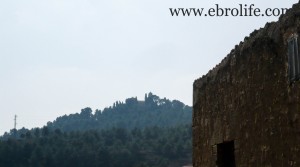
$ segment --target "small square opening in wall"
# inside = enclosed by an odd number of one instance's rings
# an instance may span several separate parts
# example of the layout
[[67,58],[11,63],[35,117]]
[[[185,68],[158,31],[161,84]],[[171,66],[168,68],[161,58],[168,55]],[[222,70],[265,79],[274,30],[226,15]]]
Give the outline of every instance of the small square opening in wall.
[[290,83],[295,82],[293,81],[298,81],[300,78],[300,60],[298,40],[298,35],[296,34],[292,34],[290,38],[288,40],[288,74]]
[[234,141],[228,141],[230,142],[225,142],[218,144],[217,145],[217,161],[216,163],[217,167],[236,167],[235,161],[234,146]]

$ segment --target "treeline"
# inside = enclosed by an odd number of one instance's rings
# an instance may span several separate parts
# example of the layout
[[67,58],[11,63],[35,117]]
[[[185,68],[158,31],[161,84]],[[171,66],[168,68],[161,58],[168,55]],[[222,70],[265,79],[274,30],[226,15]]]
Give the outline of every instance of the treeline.
[[59,129],[51,130],[46,127],[25,132],[25,134],[21,134],[19,139],[12,138],[0,141],[0,166],[6,167],[51,167],[55,166],[64,167],[98,167],[102,166],[109,167],[165,167],[170,166],[175,167],[184,165],[191,162],[192,145],[191,142],[192,134],[190,125],[181,125],[174,127],[155,127],[140,129],[137,128],[130,130],[122,128],[114,128],[107,130],[95,130],[71,132],[63,132]]
[[130,130],[136,128],[142,128],[155,126],[162,127],[170,127],[185,124],[190,124],[192,117],[192,108],[177,100],[171,101],[165,98],[162,99],[151,93],[147,93],[145,97],[144,101],[138,101],[137,98],[129,98],[125,100],[125,103],[117,101],[110,107],[106,108],[102,110],[97,110],[93,113],[92,108],[86,108],[81,110],[81,113],[72,114],[67,116],[58,117],[55,121],[47,123],[47,126],[52,129],[60,129],[63,131],[70,131],[100,129],[121,128],[125,128]]

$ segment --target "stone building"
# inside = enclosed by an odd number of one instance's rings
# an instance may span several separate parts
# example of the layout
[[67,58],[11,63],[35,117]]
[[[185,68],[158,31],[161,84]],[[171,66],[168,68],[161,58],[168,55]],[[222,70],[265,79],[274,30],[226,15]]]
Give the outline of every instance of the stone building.
[[205,75],[195,81],[193,87],[193,167],[300,167],[300,59],[299,40],[298,33],[300,36],[300,4],[298,3],[288,10],[286,14],[280,17],[278,22],[274,23],[267,23],[264,28],[253,32],[238,45],[214,68]]

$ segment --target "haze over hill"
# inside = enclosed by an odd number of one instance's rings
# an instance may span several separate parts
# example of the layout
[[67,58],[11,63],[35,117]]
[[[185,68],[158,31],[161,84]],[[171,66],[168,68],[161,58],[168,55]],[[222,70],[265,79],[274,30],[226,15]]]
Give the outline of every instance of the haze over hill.
[[151,93],[147,93],[145,97],[144,101],[138,101],[137,98],[128,98],[123,102],[117,101],[110,107],[93,112],[90,108],[85,108],[79,113],[61,116],[54,121],[49,123],[42,128],[12,130],[1,137],[0,144],[0,166],[20,166],[24,167],[41,166],[56,166],[91,167],[106,166],[115,167],[144,166],[163,167],[167,166],[178,167],[192,163],[192,135],[191,126],[192,108],[177,100],[162,99]]
[[[191,124],[192,114],[192,108],[177,100],[170,100],[166,98],[162,98],[150,92],[151,93],[145,94],[144,101],[139,101],[136,97],[128,98],[124,101],[126,102],[116,101],[111,107],[107,107],[102,110],[97,109],[93,112],[91,108],[88,107],[81,110],[81,112],[73,114],[61,116],[57,118],[52,122],[49,121],[46,126],[51,129],[59,129],[66,132],[73,131],[77,131],[99,129],[120,128],[131,129],[138,128],[142,129],[146,127],[151,127],[155,126],[160,127],[170,127],[179,125],[184,124]],[[26,129],[26,126],[20,129]]]

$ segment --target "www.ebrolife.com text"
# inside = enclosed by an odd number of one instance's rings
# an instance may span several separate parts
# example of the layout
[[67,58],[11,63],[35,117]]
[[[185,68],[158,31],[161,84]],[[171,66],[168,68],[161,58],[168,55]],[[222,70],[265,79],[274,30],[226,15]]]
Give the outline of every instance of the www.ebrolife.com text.
[[286,13],[287,9],[288,8],[267,8],[263,10],[259,8],[255,7],[254,3],[249,5],[245,4],[238,4],[238,6],[234,8],[221,7],[219,4],[215,4],[215,6],[207,9],[203,8],[169,8],[171,16],[193,16],[216,17],[229,16],[238,17],[242,17],[246,16],[250,17],[253,16],[258,17],[262,17],[266,16],[268,17],[275,16],[279,16],[282,14]]

